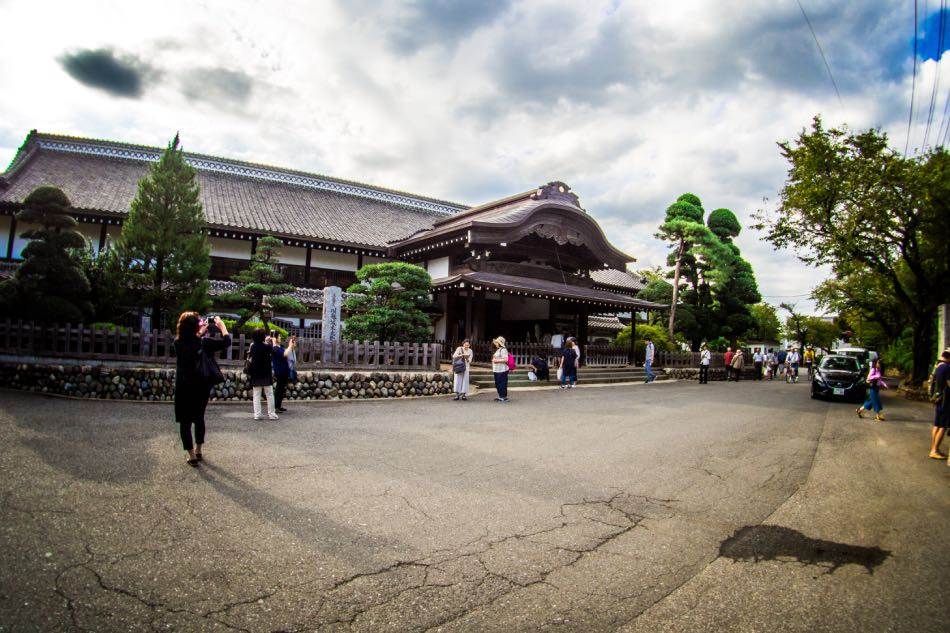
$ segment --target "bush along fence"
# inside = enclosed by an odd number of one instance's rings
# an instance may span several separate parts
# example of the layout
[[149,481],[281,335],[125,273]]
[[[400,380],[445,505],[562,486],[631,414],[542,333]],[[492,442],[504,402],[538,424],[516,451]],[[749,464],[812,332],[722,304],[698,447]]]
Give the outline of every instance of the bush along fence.
[[[664,372],[669,376],[676,379],[685,380],[698,380],[699,376],[699,371],[698,367],[665,367]],[[721,361],[718,367],[711,366],[708,377],[709,381],[726,381],[727,373]],[[755,371],[754,366],[747,365],[743,367],[740,380],[755,380]],[[803,369],[799,379],[801,381],[807,381],[807,376]]]
[[[23,359],[34,357],[51,358],[65,358],[94,361],[126,361],[147,364],[174,365],[173,333],[167,330],[140,331],[122,327],[102,328],[79,325],[39,324],[29,322],[5,320],[0,322],[0,353]],[[326,342],[321,339],[299,339],[297,353],[298,370],[339,369],[360,370],[439,371],[443,347],[437,343],[362,342],[356,341]],[[242,334],[232,337],[232,346],[218,356],[221,366],[243,366],[251,338]]]
[[[103,399],[137,401],[171,401],[174,396],[175,371],[167,369],[125,368],[117,369],[98,366],[22,364],[0,365],[0,387],[48,394],[91,399]],[[308,372],[298,372],[298,381],[288,386],[286,400],[348,400],[421,396],[431,396],[450,393],[452,389],[451,377],[444,373],[393,373],[385,372],[357,373]],[[242,371],[224,370],[225,381],[212,389],[212,401],[251,401],[251,390]]]

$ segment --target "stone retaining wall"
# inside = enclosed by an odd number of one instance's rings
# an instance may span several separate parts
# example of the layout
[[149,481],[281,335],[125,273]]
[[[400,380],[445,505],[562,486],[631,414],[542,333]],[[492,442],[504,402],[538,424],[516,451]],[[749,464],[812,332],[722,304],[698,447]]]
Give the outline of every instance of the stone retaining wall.
[[[13,365],[0,365],[0,386],[28,391],[84,398],[142,401],[173,401],[175,371],[165,369],[119,368],[84,365],[68,366],[58,365],[17,364]],[[344,400],[438,395],[452,393],[452,377],[446,373],[389,373],[383,372],[361,373],[298,372],[299,382],[288,386],[286,400]],[[251,390],[242,371],[224,370],[225,382],[215,387],[212,396],[212,401],[250,401]]]

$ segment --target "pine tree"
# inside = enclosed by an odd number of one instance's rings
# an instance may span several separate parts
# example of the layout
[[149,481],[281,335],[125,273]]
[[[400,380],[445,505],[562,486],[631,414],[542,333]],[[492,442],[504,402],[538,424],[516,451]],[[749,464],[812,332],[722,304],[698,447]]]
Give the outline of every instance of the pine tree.
[[85,247],[86,241],[77,229],[78,222],[68,214],[72,204],[59,188],[51,186],[41,186],[28,195],[24,201],[24,208],[15,216],[18,223],[38,226],[27,230],[20,234],[31,241],[23,251],[24,262],[17,270],[15,277],[0,285],[3,314],[42,321],[80,322],[92,313],[92,306],[89,300],[90,285],[70,250]]
[[249,267],[230,278],[239,285],[237,289],[219,297],[219,303],[235,308],[239,316],[234,328],[237,332],[244,324],[255,316],[259,316],[266,330],[268,329],[271,311],[278,311],[286,313],[303,313],[307,308],[300,302],[288,294],[295,290],[294,286],[284,282],[281,272],[277,268],[282,241],[269,235],[258,239],[256,250]]
[[422,267],[402,262],[365,265],[357,273],[358,282],[349,288],[345,307],[349,315],[345,323],[344,336],[349,340],[369,340],[399,342],[424,342],[430,338],[429,325],[430,319],[425,310],[431,306],[431,277]]
[[175,310],[201,310],[210,305],[207,297],[208,279],[211,264],[209,244],[203,232],[205,219],[202,211],[195,169],[186,163],[177,133],[156,164],[152,165],[147,176],[141,180],[117,245],[121,259],[128,265],[133,288],[141,292],[141,304],[150,306],[153,323],[157,325],[163,312]]

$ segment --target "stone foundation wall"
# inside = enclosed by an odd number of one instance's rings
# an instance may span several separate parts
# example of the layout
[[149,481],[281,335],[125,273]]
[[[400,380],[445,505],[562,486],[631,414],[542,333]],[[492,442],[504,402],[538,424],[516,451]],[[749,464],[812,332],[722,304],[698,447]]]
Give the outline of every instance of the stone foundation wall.
[[[84,398],[141,401],[173,401],[175,370],[134,368],[128,369],[85,365],[67,366],[59,365],[18,364],[14,365],[0,365],[0,386],[28,391]],[[446,373],[355,373],[298,372],[298,383],[288,386],[286,400],[345,400],[438,395],[452,393],[452,378]],[[224,370],[225,382],[214,387],[212,401],[251,401],[251,390],[242,371]]]
[[[682,380],[698,380],[699,372],[699,368],[667,368],[663,370],[670,377]],[[720,367],[709,369],[709,381],[723,381],[727,378],[725,368]],[[740,380],[754,380],[755,376],[755,371],[754,367],[744,367],[741,376]],[[801,381],[804,374],[800,372],[799,379]],[[804,379],[807,380],[807,374]]]

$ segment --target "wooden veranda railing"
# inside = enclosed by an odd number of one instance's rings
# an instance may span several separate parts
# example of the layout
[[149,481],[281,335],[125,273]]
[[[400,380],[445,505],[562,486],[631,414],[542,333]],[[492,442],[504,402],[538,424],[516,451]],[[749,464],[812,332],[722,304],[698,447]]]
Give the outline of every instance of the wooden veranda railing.
[[[18,357],[34,357],[57,358],[97,361],[126,361],[155,364],[174,364],[174,334],[167,330],[140,331],[127,328],[102,329],[84,325],[62,324],[40,324],[8,320],[0,321],[0,354]],[[301,370],[324,368],[367,369],[439,370],[443,352],[440,343],[413,343],[366,341],[346,341],[328,343],[320,339],[298,339],[297,368]],[[221,366],[243,366],[251,338],[242,334],[232,337],[231,347],[218,355]]]

